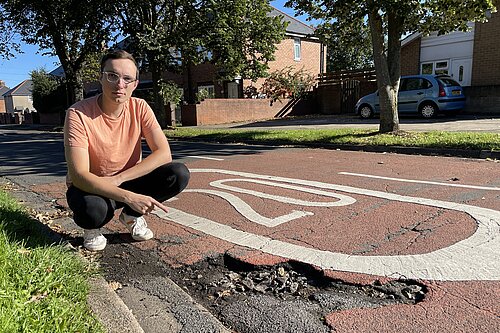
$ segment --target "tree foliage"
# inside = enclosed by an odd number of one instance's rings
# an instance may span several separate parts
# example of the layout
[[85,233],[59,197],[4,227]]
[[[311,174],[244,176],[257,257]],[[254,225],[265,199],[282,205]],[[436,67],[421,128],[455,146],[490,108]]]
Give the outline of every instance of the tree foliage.
[[[110,2],[102,1],[48,0],[0,0],[0,5],[2,16],[2,22],[10,28],[0,32],[0,41],[12,32],[18,33],[22,41],[29,44],[37,45],[48,54],[57,56],[65,73],[65,77],[68,87],[68,105],[83,98],[82,71],[87,66],[89,61],[95,53],[102,51],[103,47],[110,38],[111,32],[111,26],[108,19],[112,18]],[[0,47],[1,54],[5,56],[9,53]]]
[[63,82],[48,74],[45,68],[41,68],[30,72],[31,79],[33,83],[31,92],[33,101],[33,105],[36,110],[41,113],[48,113],[59,112],[65,109],[66,106],[65,99],[66,88]]
[[271,8],[268,0],[199,0],[195,1],[179,0],[122,0],[116,2],[117,11],[120,15],[119,26],[123,28],[123,35],[128,37],[126,47],[141,60],[141,67],[149,70],[152,74],[155,113],[160,123],[164,124],[163,101],[160,92],[160,83],[162,79],[162,74],[165,70],[182,73],[188,76],[188,87],[185,87],[187,100],[194,103],[195,89],[190,78],[193,66],[206,62],[210,62],[218,66],[220,79],[232,79],[237,75],[253,79],[263,76],[267,68],[267,61],[272,60],[276,45],[284,36],[285,25],[277,18],[271,18],[267,15]]
[[400,65],[401,37],[405,34],[416,32],[427,34],[434,31],[442,34],[456,30],[464,31],[468,29],[467,22],[472,21],[486,21],[486,11],[493,8],[492,0],[371,0],[364,1],[348,0],[288,0],[286,5],[295,8],[299,14],[308,13],[311,18],[324,20],[328,25],[330,34],[341,37],[351,33],[355,34],[362,27],[369,29],[371,37],[374,63],[376,68],[381,110],[380,121],[380,132],[399,131],[399,120],[397,112],[397,99],[400,77]]
[[332,28],[328,22],[317,28],[316,33],[327,47],[327,72],[333,72],[343,70],[353,70],[373,67],[373,54],[369,29],[363,25],[358,26],[356,30],[351,31],[347,33],[338,32],[332,35],[330,32]]

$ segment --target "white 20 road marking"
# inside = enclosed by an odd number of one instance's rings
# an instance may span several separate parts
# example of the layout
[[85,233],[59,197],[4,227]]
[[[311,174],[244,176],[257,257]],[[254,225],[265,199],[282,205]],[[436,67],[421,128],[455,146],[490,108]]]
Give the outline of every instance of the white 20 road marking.
[[[230,190],[280,202],[302,206],[310,206],[321,207],[349,205],[357,201],[351,197],[335,193],[319,190],[296,186],[261,180],[251,179],[224,179],[211,182],[210,185],[217,188]],[[211,190],[197,189],[188,189],[183,192],[192,192],[205,193],[219,196],[223,198],[233,205],[237,211],[251,221],[258,224],[264,225],[268,227],[273,227],[292,220],[307,216],[314,215],[312,212],[294,210],[292,213],[274,218],[268,218],[261,215],[256,212],[244,201],[235,195],[224,192]],[[264,193],[252,190],[226,185],[222,183],[231,182],[249,182],[276,187],[291,189],[298,191],[316,194],[328,197],[338,198],[338,201],[320,202],[315,202],[307,201]]]
[[325,269],[354,272],[384,276],[434,280],[500,280],[500,211],[456,203],[394,194],[346,186],[296,179],[217,169],[190,169],[194,173],[215,173],[285,183],[282,187],[287,188],[293,187],[293,184],[376,197],[391,200],[454,210],[467,213],[475,219],[478,225],[476,232],[468,238],[447,247],[426,254],[387,256],[367,256],[351,255],[320,250],[297,245],[242,231],[214,221],[171,208],[169,214],[156,210],[156,214],[161,217],[235,244],[259,250],[271,254],[315,265]]

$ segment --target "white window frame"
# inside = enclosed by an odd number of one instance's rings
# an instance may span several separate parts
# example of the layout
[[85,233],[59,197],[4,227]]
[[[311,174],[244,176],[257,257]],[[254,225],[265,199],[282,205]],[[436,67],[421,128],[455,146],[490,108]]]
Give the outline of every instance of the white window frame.
[[198,88],[198,92],[200,92],[202,90],[207,90],[209,94],[208,98],[214,98],[215,96],[215,86],[213,85],[199,85]]
[[[449,67],[450,61],[448,60],[438,60],[436,61],[430,61],[421,63],[420,68],[420,74],[423,74],[423,69],[424,65],[428,65],[431,64],[432,66],[432,75],[437,75],[441,74],[450,75],[449,71]],[[437,64],[439,64],[440,63],[446,63],[446,66],[440,66],[438,69]]]
[[295,37],[294,40],[294,60],[296,61],[300,61],[301,59],[301,39],[297,37]]

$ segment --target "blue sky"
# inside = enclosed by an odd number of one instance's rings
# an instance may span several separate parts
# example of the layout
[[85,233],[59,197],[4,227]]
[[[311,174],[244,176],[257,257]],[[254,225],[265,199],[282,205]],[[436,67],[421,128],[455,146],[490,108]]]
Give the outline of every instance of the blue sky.
[[[23,45],[22,49],[24,53],[16,55],[16,57],[10,60],[6,60],[0,57],[0,80],[4,81],[7,87],[12,88],[26,79],[30,78],[29,73],[33,70],[43,68],[50,71],[57,67],[59,63],[57,57],[42,56],[41,54],[37,54],[38,46],[28,45]],[[294,10],[289,8],[284,7],[285,0],[270,1],[273,6],[289,15],[294,16]],[[299,19],[308,24],[305,19],[305,17],[300,17]]]

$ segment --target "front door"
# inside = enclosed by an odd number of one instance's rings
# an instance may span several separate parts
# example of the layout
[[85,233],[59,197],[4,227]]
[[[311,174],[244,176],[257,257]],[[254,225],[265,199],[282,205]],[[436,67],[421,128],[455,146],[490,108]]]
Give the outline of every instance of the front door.
[[239,98],[239,87],[238,83],[234,82],[228,82],[227,87],[228,94],[228,98]]
[[456,81],[462,86],[470,86],[471,82],[472,59],[461,59],[457,60],[452,60],[451,65],[451,75],[455,81]]

